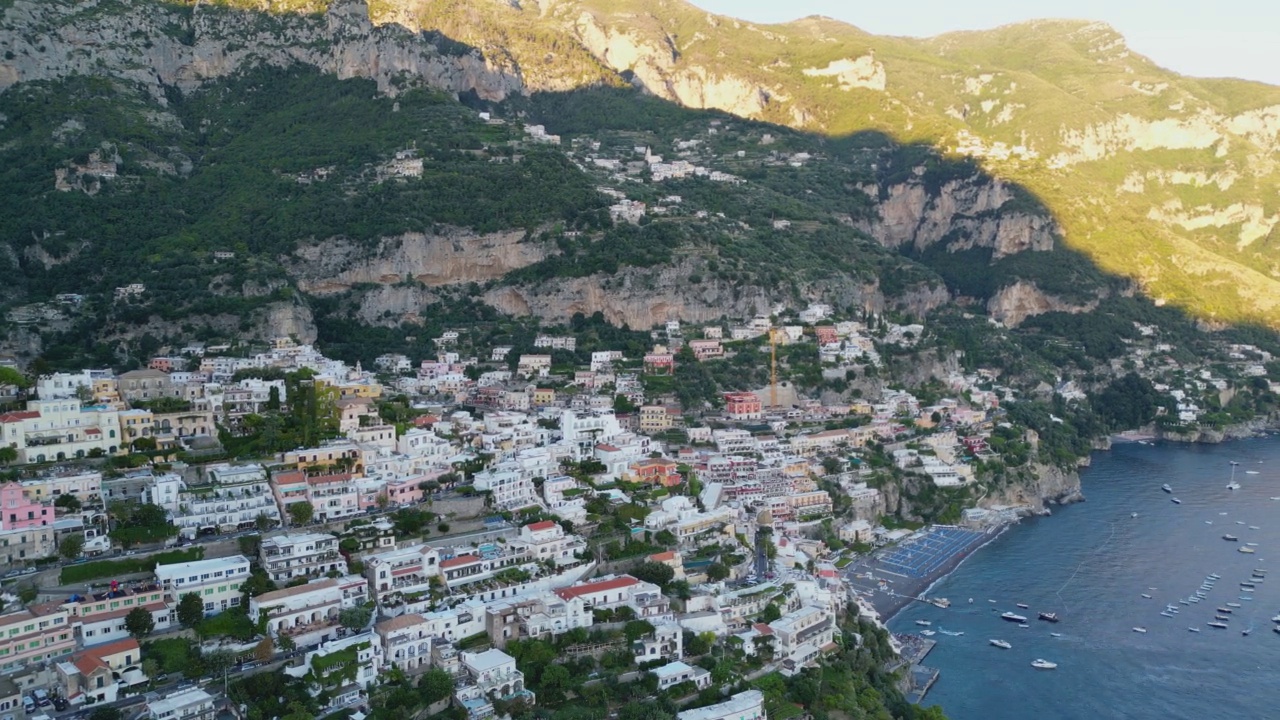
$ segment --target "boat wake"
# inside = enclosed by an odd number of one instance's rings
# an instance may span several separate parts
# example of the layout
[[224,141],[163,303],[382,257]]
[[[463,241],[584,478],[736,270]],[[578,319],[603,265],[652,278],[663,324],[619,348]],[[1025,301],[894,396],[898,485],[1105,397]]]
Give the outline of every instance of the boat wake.
[[1109,523],[1111,527],[1111,532],[1107,539],[1095,550],[1083,559],[1079,563],[1071,575],[1057,591],[1056,594],[1064,610],[1070,611],[1062,595],[1062,591],[1066,589],[1075,579],[1080,571],[1089,560],[1103,551],[1111,542],[1114,538],[1116,531],[1116,523],[1113,521]]

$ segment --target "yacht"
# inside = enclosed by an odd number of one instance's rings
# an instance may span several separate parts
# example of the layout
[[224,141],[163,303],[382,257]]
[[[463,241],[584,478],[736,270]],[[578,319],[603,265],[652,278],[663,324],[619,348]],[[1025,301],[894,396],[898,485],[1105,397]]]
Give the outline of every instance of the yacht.
[[1240,484],[1232,480],[1226,487],[1228,489],[1233,491],[1241,488]]
[[1005,641],[997,639],[992,639],[988,642],[994,646],[1005,649],[1011,649],[1011,644]]
[[1164,617],[1173,618],[1174,614],[1168,611],[1163,611],[1159,614]]
[[1280,623],[1280,615],[1278,615],[1274,617],[1273,616],[1272,621],[1276,623]]
[[1230,602],[1226,603],[1227,606],[1233,608],[1239,608],[1241,607],[1240,603],[1237,603]]
[[1028,609],[1029,607],[1030,606],[1024,603],[1017,603],[1016,606],[1021,609]]
[[926,637],[931,637],[937,634],[935,631],[926,629],[927,630],[921,630],[919,634]]
[[1019,623],[1026,623],[1027,618],[1012,612],[1006,612],[1001,615],[1001,618],[1007,621]]
[[1262,569],[1256,569],[1252,571],[1253,575],[1262,576],[1266,575],[1266,570]]
[[1039,669],[1054,669],[1058,667],[1057,664],[1043,659],[1037,659],[1031,662],[1032,667]]
[[1151,599],[1152,597],[1151,595],[1144,593],[1140,595],[1142,596],[1141,597],[1145,599]]
[[1249,554],[1251,554],[1255,552],[1254,548],[1250,546],[1246,545],[1238,548],[1238,552]]
[[1234,611],[1228,607],[1219,607],[1215,609],[1220,613],[1226,614],[1230,614]]
[[1207,576],[1206,577],[1210,579],[1216,580],[1220,579],[1221,576],[1215,573],[1212,573]]
[[1051,632],[1050,635],[1055,638],[1061,638],[1062,634],[1061,633]]
[[1162,490],[1167,493],[1172,493],[1172,489],[1170,485],[1168,484],[1163,484],[1161,487]]
[[1227,541],[1234,542],[1238,541],[1238,537],[1230,534],[1223,534],[1222,539]]
[[1139,633],[1144,633],[1144,635],[1147,631],[1148,630],[1144,627],[1139,626],[1133,628],[1133,631]]
[[1188,627],[1189,632],[1193,632],[1197,633],[1201,632],[1199,628],[1195,627]]
[[1225,623],[1219,622],[1208,622],[1207,625],[1214,628],[1221,629],[1225,629],[1228,627]]
[[1040,612],[1038,615],[1038,619],[1052,623],[1056,623],[1060,621],[1060,620],[1056,613],[1048,612]]
[[1215,615],[1215,620],[1221,621],[1222,622],[1226,622],[1230,620],[1229,616],[1223,615]]
[[1181,502],[1178,498],[1174,497],[1172,499],[1171,497],[1171,502],[1175,503],[1176,504],[1181,504]]
[[925,620],[915,620],[915,624],[927,627],[932,625],[931,621]]

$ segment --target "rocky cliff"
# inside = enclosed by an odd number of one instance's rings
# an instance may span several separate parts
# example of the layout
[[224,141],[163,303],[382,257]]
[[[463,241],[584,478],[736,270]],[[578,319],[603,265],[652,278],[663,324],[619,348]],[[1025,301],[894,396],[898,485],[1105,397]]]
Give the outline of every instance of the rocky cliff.
[[374,78],[383,92],[395,93],[403,84],[422,85],[454,93],[473,92],[483,99],[498,101],[524,88],[519,77],[489,63],[480,53],[450,42],[445,53],[432,39],[391,23],[374,27],[365,0],[340,0],[321,15],[249,13],[200,2],[189,6],[134,0],[18,0],[4,12],[0,43],[6,52],[0,66],[0,91],[20,82],[57,79],[75,75],[109,75],[147,87],[157,100],[165,98],[165,85],[188,91],[209,80],[224,77],[250,65],[263,62],[280,66],[301,62],[341,77]]
[[979,503],[983,508],[1000,506],[1020,508],[1024,507],[1037,514],[1042,513],[1051,504],[1067,504],[1084,500],[1078,470],[1032,463],[1016,480],[989,493]]

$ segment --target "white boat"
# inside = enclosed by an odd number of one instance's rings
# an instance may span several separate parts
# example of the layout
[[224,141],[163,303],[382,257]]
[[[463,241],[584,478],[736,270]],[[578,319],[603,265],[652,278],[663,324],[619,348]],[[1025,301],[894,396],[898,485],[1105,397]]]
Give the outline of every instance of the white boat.
[[1179,599],[1179,603],[1183,605],[1188,605],[1188,607],[1191,603],[1186,599]]
[[944,635],[956,637],[959,636],[963,636],[965,633],[962,631],[954,631],[938,630]]
[[1136,518],[1138,517],[1138,513],[1136,512],[1132,512],[1131,514],[1131,518]]
[[989,643],[994,646],[1005,649],[1011,649],[1011,644],[1005,641],[997,639],[990,639]]
[[1254,526],[1250,525],[1252,526],[1248,526],[1248,529],[1253,530],[1258,530],[1261,528],[1258,526]]
[[1253,553],[1256,551],[1251,546],[1245,546],[1238,548],[1238,552],[1249,554],[1249,553]]
[[1221,576],[1215,573],[1212,573],[1205,577],[1208,579],[1216,580],[1220,579]]
[[1246,546],[1253,547],[1257,547],[1259,543],[1249,542],[1244,544],[1248,545]]
[[1172,489],[1170,485],[1164,483],[1161,487],[1162,490],[1167,493],[1172,493]]
[[932,625],[931,621],[925,620],[915,620],[915,624],[927,627]]
[[1141,593],[1141,597],[1145,599],[1151,599],[1152,597],[1151,595],[1143,593],[1142,595]]
[[1054,669],[1058,667],[1058,664],[1042,659],[1036,659],[1030,664],[1037,669]]
[[1196,627],[1188,627],[1188,630],[1191,632],[1199,633],[1200,629]]
[[1280,500],[1280,496],[1273,496],[1269,498],[1271,499],[1269,500],[1275,501]]
[[1147,629],[1144,627],[1138,626],[1140,627],[1135,627],[1134,626],[1133,631],[1139,633],[1146,633]]
[[1001,615],[1001,618],[1007,621],[1019,623],[1026,623],[1027,618],[1012,612],[1006,612]]
[[1051,637],[1058,638],[1062,637],[1062,633],[1050,633]]
[[1238,537],[1230,534],[1223,534],[1222,539],[1227,541],[1234,542],[1238,541]]
[[993,604],[996,603],[996,600],[992,599],[988,599],[988,602]]
[[1181,502],[1178,498],[1174,497],[1170,500],[1175,504],[1181,504]]
[[1272,622],[1279,623],[1280,623],[1280,615],[1278,615],[1272,618]]
[[1219,622],[1210,622],[1206,625],[1218,629],[1225,629],[1228,627],[1225,623]]
[[1205,524],[1210,525],[1211,525],[1214,523],[1210,520],[1204,520]]
[[1251,475],[1255,475],[1259,474],[1259,471],[1249,470],[1250,471],[1245,471],[1246,474]]
[[936,633],[934,630],[922,630],[919,634],[926,637],[933,637]]
[[1242,521],[1236,521],[1235,524],[1240,525],[1244,525],[1246,524]]
[[1021,609],[1028,609],[1030,605],[1023,603],[1017,603],[1016,606]]
[[1227,485],[1226,488],[1233,491],[1241,488],[1240,484],[1233,481]]
[[1170,618],[1173,618],[1174,616],[1171,612],[1165,611],[1164,611],[1159,614],[1162,616]]
[[1026,629],[1030,627],[1030,625],[1026,623],[1023,623],[1018,625],[1019,628]]
[[1242,607],[1240,603],[1227,602],[1225,606],[1233,608],[1238,608]]

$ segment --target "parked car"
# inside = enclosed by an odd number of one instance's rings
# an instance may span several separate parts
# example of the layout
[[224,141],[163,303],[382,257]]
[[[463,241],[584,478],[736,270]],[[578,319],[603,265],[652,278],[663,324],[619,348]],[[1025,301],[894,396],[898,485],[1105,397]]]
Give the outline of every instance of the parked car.
[[68,708],[69,704],[64,698],[59,697],[55,697],[53,700],[54,707],[58,712],[64,711]]
[[34,700],[29,696],[24,695],[22,699],[24,711],[29,715],[35,711],[37,706]]
[[42,689],[36,689],[33,693],[34,698],[40,707],[46,707],[51,704],[51,700],[47,692]]

